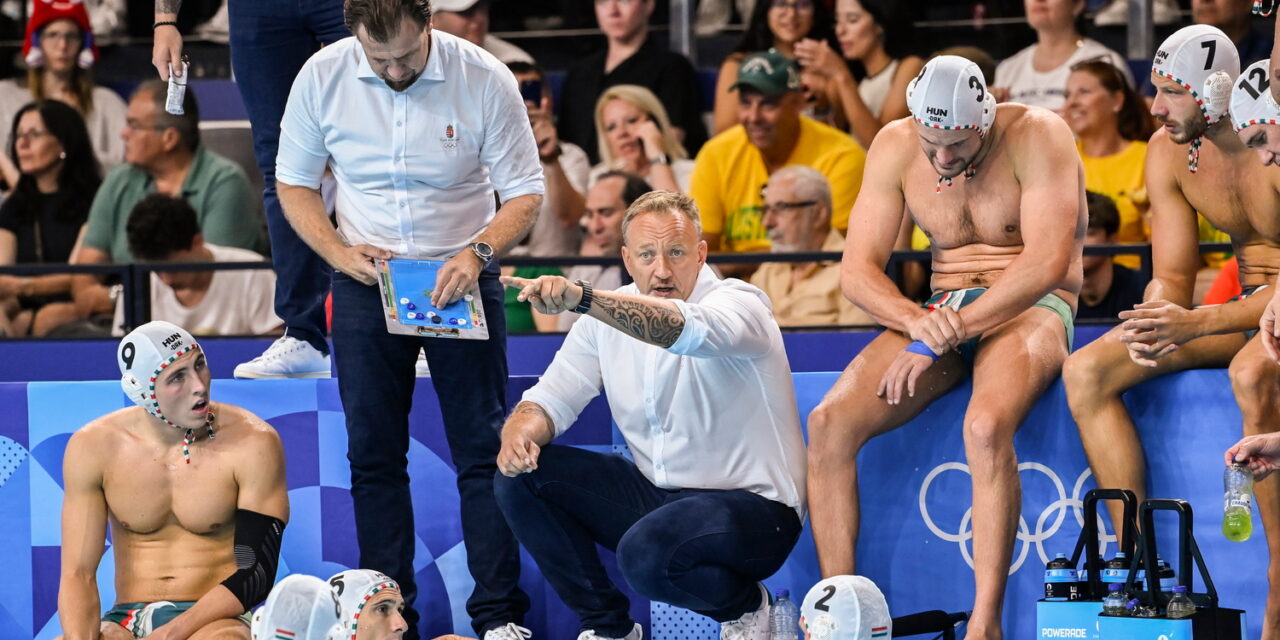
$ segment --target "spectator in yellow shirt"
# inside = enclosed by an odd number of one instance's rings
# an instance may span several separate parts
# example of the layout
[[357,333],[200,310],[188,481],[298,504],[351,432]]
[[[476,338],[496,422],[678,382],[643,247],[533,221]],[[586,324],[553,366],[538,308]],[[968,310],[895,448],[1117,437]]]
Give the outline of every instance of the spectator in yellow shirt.
[[696,159],[689,191],[700,211],[704,238],[712,251],[740,252],[769,250],[769,242],[763,222],[761,190],[772,173],[788,165],[810,166],[824,175],[832,186],[831,226],[841,232],[847,227],[849,214],[860,187],[865,159],[865,151],[843,132],[800,115],[804,99],[795,62],[772,50],[748,56],[739,69],[738,79],[731,89],[738,91],[740,123],[706,142]]
[[[1077,147],[1083,161],[1086,189],[1111,197],[1120,215],[1120,226],[1115,238],[1118,243],[1143,243],[1150,238],[1145,218],[1148,205],[1144,171],[1147,141],[1156,127],[1142,98],[1132,89],[1120,71],[1104,58],[1079,62],[1072,66],[1066,88],[1066,100],[1063,115],[1077,138]],[[1140,267],[1140,259],[1137,255],[1117,256],[1116,263],[1131,268]]]

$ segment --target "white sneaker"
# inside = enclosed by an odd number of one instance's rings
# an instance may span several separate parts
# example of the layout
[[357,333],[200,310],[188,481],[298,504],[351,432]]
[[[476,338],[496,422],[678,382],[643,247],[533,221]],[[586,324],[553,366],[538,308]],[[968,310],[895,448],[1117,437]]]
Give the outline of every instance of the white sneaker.
[[426,357],[425,348],[419,351],[417,362],[416,361],[415,370],[416,377],[430,377],[430,371]]
[[248,362],[238,365],[233,372],[234,377],[240,379],[325,378],[330,377],[330,356],[323,354],[307,342],[285,335],[276,340],[259,356]]
[[635,623],[632,631],[622,638],[614,639],[610,639],[599,635],[593,630],[586,630],[580,633],[577,640],[643,640],[643,635],[642,628],[639,623]]
[[528,629],[520,626],[514,623],[509,623],[505,626],[491,629],[485,632],[483,640],[526,640],[532,637],[532,632]]
[[721,623],[721,640],[770,640],[770,600],[768,591],[763,584],[759,584],[763,602],[757,610],[745,614],[737,620]]
[[[1111,26],[1124,25],[1128,23],[1128,12],[1129,4],[1127,0],[1112,0],[1112,2],[1095,14],[1094,21],[1097,26]],[[1153,22],[1158,25],[1167,25],[1172,24],[1180,18],[1180,10],[1175,0],[1155,0],[1153,4]]]

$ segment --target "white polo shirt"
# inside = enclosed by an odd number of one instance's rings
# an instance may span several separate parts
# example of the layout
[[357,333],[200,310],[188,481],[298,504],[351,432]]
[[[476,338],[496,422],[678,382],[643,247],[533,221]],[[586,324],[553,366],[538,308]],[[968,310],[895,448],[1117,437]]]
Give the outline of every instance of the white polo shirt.
[[432,29],[429,57],[422,75],[405,91],[395,91],[373,72],[356,37],[348,37],[320,50],[307,61],[293,85],[281,124],[276,180],[289,185],[319,189],[325,165],[330,163],[337,181],[336,212],[339,235],[349,244],[365,243],[411,257],[447,258],[458,252],[487,226],[496,213],[494,191],[503,202],[519,196],[544,193],[543,173],[525,107],[512,73],[491,55],[467,41]]
[[[667,349],[645,343],[587,315],[574,324],[545,374],[521,399],[538,404],[551,417],[557,436],[569,429],[585,406],[604,388],[614,420],[627,443],[642,475],[663,489],[744,489],[791,507],[804,517],[806,461],[791,373],[779,327],[773,317],[768,297],[760,289],[736,279],[720,280],[708,266],[703,266],[689,301],[675,301],[686,323],[677,341]],[[632,283],[617,290],[635,295],[637,287]]]

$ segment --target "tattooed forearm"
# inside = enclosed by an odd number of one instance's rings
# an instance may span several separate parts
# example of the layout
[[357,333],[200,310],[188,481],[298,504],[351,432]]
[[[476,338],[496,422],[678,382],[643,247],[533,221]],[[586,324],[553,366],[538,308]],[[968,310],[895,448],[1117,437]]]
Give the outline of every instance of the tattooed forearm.
[[177,14],[179,11],[182,4],[182,0],[155,0],[154,5],[155,7],[154,12],[159,14],[166,13]]
[[592,305],[593,310],[598,309],[613,326],[643,341],[665,348],[669,347],[676,342],[684,328],[684,319],[680,311],[655,301],[629,299],[603,292],[596,295]]

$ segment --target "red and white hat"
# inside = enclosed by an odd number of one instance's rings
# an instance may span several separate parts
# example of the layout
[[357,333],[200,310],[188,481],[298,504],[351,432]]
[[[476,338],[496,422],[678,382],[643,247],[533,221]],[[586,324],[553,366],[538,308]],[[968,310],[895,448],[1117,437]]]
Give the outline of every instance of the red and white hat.
[[34,0],[32,13],[28,20],[22,50],[24,60],[30,69],[44,64],[43,53],[39,46],[40,33],[48,23],[61,19],[67,19],[76,23],[83,35],[83,44],[77,60],[79,66],[86,69],[91,67],[100,56],[95,43],[88,13],[82,0]]

